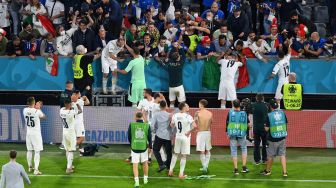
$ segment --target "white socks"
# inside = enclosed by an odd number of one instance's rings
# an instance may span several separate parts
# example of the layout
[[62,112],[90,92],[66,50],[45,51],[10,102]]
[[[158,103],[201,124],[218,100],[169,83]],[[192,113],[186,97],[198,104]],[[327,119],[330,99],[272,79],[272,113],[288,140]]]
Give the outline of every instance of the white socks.
[[39,167],[40,159],[40,151],[35,151],[34,158],[35,171],[38,171]]
[[104,94],[105,93],[107,92],[107,84],[108,78],[103,77],[102,86]]
[[72,152],[67,152],[67,169],[72,169],[73,156],[73,152],[71,151]]
[[170,171],[173,171],[174,168],[177,160],[177,155],[175,154],[173,154],[171,161],[170,167]]
[[180,163],[180,171],[179,175],[182,176],[184,175],[184,171],[186,164],[186,157],[182,157]]
[[28,167],[31,168],[32,168],[32,161],[33,155],[33,151],[27,151],[27,157]]
[[222,109],[226,109],[226,105],[223,105],[222,103],[221,108]]
[[207,168],[206,163],[206,159],[205,154],[201,153],[200,156],[201,163],[204,170]]
[[113,76],[112,79],[112,92],[115,92],[117,81],[117,77]]
[[211,155],[210,151],[206,154],[205,155],[205,164],[206,168],[208,168]]
[[174,104],[171,103],[170,106],[170,108],[174,108],[175,107]]

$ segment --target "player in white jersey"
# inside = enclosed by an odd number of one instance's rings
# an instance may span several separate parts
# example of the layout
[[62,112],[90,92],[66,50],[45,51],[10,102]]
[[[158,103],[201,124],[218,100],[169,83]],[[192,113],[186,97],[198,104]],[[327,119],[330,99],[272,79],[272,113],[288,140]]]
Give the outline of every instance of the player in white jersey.
[[78,114],[82,113],[82,111],[81,107],[77,104],[76,105],[77,99],[73,94],[70,101],[70,99],[66,99],[64,103],[65,107],[61,108],[60,111],[60,116],[62,121],[63,127],[63,140],[64,146],[66,151],[67,165],[66,173],[69,174],[73,172],[73,168],[72,164],[74,156],[74,151],[76,151],[76,137],[75,126],[76,122],[75,118]]
[[113,91],[111,91],[114,95],[117,82],[117,73],[116,71],[117,67],[117,63],[120,62],[124,61],[124,60],[118,57],[117,58],[118,53],[124,49],[124,46],[125,42],[124,38],[120,37],[119,39],[113,40],[108,43],[104,48],[102,52],[101,61],[102,65],[103,79],[102,83],[103,87],[103,93],[107,95],[107,86],[108,76],[111,69],[112,73],[112,90]]
[[289,43],[287,55],[283,50],[279,50],[278,55],[279,59],[280,59],[278,63],[274,66],[272,73],[269,78],[270,79],[274,78],[277,74],[278,76],[278,85],[276,91],[275,98],[278,104],[279,108],[280,108],[280,102],[283,96],[281,92],[282,86],[287,83],[288,83],[288,78],[290,71],[290,66],[291,50],[292,40],[288,40]]
[[[84,122],[83,113],[79,113],[81,114],[76,115],[75,120],[76,121],[75,128],[77,140],[77,145],[79,148],[80,153],[83,153],[84,151],[81,146],[81,145],[85,139],[85,131]],[[90,103],[89,99],[85,96],[81,96],[81,94],[79,90],[76,90],[73,94],[76,99],[77,97],[77,101],[76,104],[78,104],[81,108],[83,112],[84,110],[84,105],[89,105]]]
[[218,100],[221,100],[221,108],[225,109],[226,107],[226,101],[233,101],[238,98],[237,97],[235,83],[235,76],[237,72],[239,67],[243,66],[243,63],[238,61],[238,60],[237,56],[233,55],[223,59],[220,59],[217,63],[221,65],[221,71],[220,84],[219,89]]
[[171,124],[172,128],[176,128],[174,151],[171,162],[169,171],[168,176],[173,176],[173,170],[175,166],[177,159],[178,155],[181,155],[180,167],[179,178],[183,179],[187,176],[184,174],[184,170],[186,165],[186,156],[191,154],[190,153],[190,147],[191,135],[192,131],[196,129],[197,128],[195,123],[191,115],[188,114],[189,108],[188,104],[184,102],[183,102],[179,104],[178,108],[181,111],[173,115]]
[[[25,124],[27,128],[26,135],[27,158],[27,159],[29,171],[30,173],[34,168],[34,175],[39,175],[43,174],[39,171],[40,155],[40,151],[43,151],[43,144],[41,132],[40,119],[44,119],[46,118],[45,114],[41,111],[42,103],[41,101],[35,103],[35,98],[30,96],[27,100],[28,107],[24,108],[23,113],[25,120]],[[33,153],[34,151],[34,167],[33,169],[32,163]]]

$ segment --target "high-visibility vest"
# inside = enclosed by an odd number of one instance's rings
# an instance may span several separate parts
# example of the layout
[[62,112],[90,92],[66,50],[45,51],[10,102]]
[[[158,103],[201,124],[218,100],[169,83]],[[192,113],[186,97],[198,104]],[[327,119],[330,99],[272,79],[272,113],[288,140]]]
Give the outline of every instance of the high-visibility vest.
[[227,128],[227,132],[228,136],[233,137],[242,137],[246,136],[247,128],[247,116],[246,112],[242,111],[238,111],[230,110],[229,115],[229,123]]
[[270,123],[270,133],[273,138],[282,138],[287,136],[287,126],[285,113],[281,110],[275,110],[269,113],[268,114],[269,119]]
[[[81,68],[80,63],[81,65],[81,60],[84,55],[75,55],[74,58],[73,64],[72,66],[74,74],[74,79],[82,79],[84,75],[84,70]],[[89,76],[93,76],[93,72],[91,63],[89,64],[88,64],[87,68],[87,72]]]
[[300,110],[302,106],[302,86],[301,84],[297,84],[287,83],[289,84],[284,84],[283,89],[283,98],[285,109],[290,110]]
[[131,124],[131,136],[132,134],[131,141],[131,149],[134,150],[146,150],[148,145],[148,136],[149,124],[147,123],[138,122],[134,122],[132,123]]

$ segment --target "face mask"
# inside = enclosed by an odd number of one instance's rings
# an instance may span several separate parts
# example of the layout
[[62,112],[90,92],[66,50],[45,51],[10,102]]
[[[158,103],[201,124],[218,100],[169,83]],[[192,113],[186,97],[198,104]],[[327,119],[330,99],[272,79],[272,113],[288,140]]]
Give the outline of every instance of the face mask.
[[185,27],[181,27],[180,30],[183,31],[185,30]]
[[125,4],[127,7],[130,3],[131,2],[125,2]]
[[209,49],[210,47],[210,45],[206,45],[206,48]]
[[300,37],[297,37],[296,40],[299,41],[301,40]]
[[210,21],[214,20],[213,19],[212,17],[207,17],[206,19]]
[[290,0],[286,0],[287,3],[290,3],[292,1]]
[[171,32],[173,32],[173,29],[175,28],[169,28],[168,30]]
[[60,32],[60,35],[63,36],[65,35],[65,31],[64,30]]

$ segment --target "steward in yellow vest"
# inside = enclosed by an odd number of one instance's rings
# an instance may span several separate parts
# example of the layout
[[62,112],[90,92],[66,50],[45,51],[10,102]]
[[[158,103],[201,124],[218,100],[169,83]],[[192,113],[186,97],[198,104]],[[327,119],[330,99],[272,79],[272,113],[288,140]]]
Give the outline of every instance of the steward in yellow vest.
[[283,85],[282,91],[283,95],[283,99],[284,105],[286,110],[300,110],[302,106],[302,97],[303,89],[301,84],[296,83],[296,74],[294,73],[290,73],[289,78],[289,83]]

